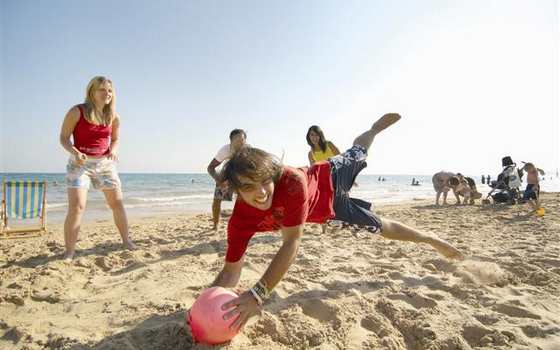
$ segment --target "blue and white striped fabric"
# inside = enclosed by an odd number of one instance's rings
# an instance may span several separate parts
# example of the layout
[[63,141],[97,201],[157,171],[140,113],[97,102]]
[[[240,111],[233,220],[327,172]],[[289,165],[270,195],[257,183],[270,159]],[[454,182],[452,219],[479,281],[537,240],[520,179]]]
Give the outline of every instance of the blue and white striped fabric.
[[43,209],[43,199],[45,195],[45,183],[36,181],[5,181],[6,201],[6,214],[8,218],[13,218],[24,219],[40,217]]

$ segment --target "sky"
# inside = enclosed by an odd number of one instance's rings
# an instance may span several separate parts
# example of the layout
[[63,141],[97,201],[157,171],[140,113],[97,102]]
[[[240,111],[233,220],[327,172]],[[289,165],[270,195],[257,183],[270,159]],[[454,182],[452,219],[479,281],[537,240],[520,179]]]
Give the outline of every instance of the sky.
[[187,1],[181,0],[143,1],[0,0],[1,4],[0,172],[64,172],[68,155],[58,142],[60,127],[67,110],[84,100],[86,84],[97,74],[113,79],[121,125],[120,172],[202,173],[235,127],[247,130],[249,144],[283,157],[286,165],[305,166],[309,148],[304,137],[310,125],[320,125],[326,137],[341,149],[347,149],[355,138],[386,112],[399,112],[403,120],[376,137],[369,156],[366,174],[431,174],[443,170],[474,174],[498,174],[503,156],[509,155],[518,163],[531,160],[548,172],[560,167],[559,136],[559,1],[479,1],[428,0],[424,1]]

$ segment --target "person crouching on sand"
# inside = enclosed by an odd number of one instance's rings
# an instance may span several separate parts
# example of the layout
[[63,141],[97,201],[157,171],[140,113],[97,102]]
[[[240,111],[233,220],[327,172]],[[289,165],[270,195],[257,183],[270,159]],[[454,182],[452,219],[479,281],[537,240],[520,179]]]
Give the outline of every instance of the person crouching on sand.
[[282,165],[273,155],[256,148],[244,148],[232,157],[220,174],[239,194],[228,225],[227,249],[223,268],[214,281],[213,286],[234,287],[238,284],[248,243],[256,232],[281,230],[283,242],[264,274],[256,284],[233,300],[222,305],[222,310],[230,310],[224,315],[225,319],[236,318],[231,327],[242,327],[250,317],[257,314],[274,287],[279,283],[296,257],[305,222],[323,223],[330,218],[364,227],[373,234],[380,234],[383,238],[429,244],[446,258],[461,259],[463,255],[449,243],[435,236],[426,234],[398,222],[379,217],[372,212],[370,203],[348,197],[355,177],[366,167],[366,156],[375,136],[401,118],[398,114],[391,113],[383,116],[369,129],[355,139],[352,147],[341,154],[307,168],[294,168]]

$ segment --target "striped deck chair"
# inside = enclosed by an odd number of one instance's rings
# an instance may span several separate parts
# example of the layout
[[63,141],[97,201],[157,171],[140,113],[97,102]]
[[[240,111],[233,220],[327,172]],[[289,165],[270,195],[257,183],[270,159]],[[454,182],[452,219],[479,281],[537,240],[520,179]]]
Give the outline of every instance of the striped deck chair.
[[[46,232],[46,189],[47,185],[46,181],[26,181],[11,180],[2,182],[3,192],[1,213],[0,234],[5,238],[13,237],[15,233],[21,236],[35,236],[24,234],[30,232]],[[8,219],[35,219],[39,219],[39,226],[27,227],[21,227],[10,229],[8,223]]]

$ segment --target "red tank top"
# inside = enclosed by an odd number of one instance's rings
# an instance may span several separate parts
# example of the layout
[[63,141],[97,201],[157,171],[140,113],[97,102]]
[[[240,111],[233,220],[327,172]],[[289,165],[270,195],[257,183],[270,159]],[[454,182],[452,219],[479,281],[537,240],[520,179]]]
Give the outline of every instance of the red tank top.
[[96,125],[89,122],[85,118],[83,106],[79,104],[78,108],[80,112],[80,118],[73,131],[73,136],[74,146],[81,152],[90,156],[101,156],[107,154],[109,150],[112,130],[112,126]]

